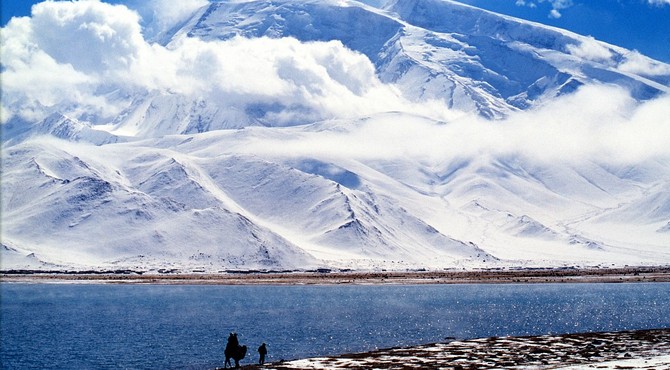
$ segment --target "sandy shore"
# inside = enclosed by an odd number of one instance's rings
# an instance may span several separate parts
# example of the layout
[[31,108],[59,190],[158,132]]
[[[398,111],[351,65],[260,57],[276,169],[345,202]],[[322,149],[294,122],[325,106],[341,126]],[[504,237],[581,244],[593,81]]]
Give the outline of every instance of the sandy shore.
[[137,284],[192,284],[215,285],[235,285],[274,284],[283,285],[321,284],[437,284],[490,283],[594,283],[603,282],[610,283],[633,282],[670,282],[670,266],[657,267],[589,268],[508,269],[420,271],[368,272],[344,271],[273,272],[249,272],[237,271],[212,274],[206,273],[160,273],[125,271],[123,273],[102,271],[98,272],[79,272],[61,271],[55,272],[19,271],[6,271],[0,274],[0,282],[32,282],[36,283],[67,282],[128,283]]
[[604,333],[592,333],[522,337],[500,337],[455,341],[404,348],[385,349],[364,353],[297,360],[270,364],[262,367],[250,365],[243,368],[250,369],[445,369],[585,369],[591,368],[606,369],[670,369],[670,329],[658,329]]

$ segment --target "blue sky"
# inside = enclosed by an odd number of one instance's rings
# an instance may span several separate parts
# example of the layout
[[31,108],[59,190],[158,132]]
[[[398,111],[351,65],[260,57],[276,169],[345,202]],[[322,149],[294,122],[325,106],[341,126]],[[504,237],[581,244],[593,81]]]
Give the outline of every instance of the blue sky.
[[[462,2],[486,9],[570,30],[581,34],[593,36],[597,39],[630,49],[635,49],[648,56],[665,62],[670,63],[670,0],[459,0]],[[12,16],[23,16],[29,14],[31,5],[39,1],[11,0],[0,1],[2,8],[2,25],[4,26]],[[118,3],[138,3],[133,0],[126,1],[114,0],[107,2]]]
[[651,4],[649,0],[488,0],[459,0],[460,2],[501,13],[573,31],[580,34],[591,35],[597,39],[630,49],[635,49],[648,56],[665,62],[670,63],[670,0],[658,0]]

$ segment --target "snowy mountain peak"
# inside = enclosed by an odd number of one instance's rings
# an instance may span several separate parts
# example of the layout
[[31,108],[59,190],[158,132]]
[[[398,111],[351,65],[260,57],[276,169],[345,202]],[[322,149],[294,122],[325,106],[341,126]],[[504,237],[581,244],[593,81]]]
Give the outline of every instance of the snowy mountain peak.
[[[237,37],[279,39],[290,37],[302,42],[336,42],[367,57],[375,69],[362,80],[345,86],[353,96],[362,97],[364,91],[350,87],[377,79],[398,89],[401,96],[411,102],[436,100],[457,111],[472,112],[490,119],[501,119],[514,112],[530,109],[563,94],[571,93],[584,84],[599,83],[616,84],[630,90],[636,99],[647,100],[669,91],[670,67],[633,52],[566,31],[493,13],[452,1],[420,0],[389,2],[382,10],[353,1],[284,1],[215,2],[197,12],[167,43],[167,48],[178,49],[189,39],[235,43]],[[180,133],[255,125],[273,126],[293,125],[335,117],[334,111],[319,112],[301,99],[272,98],[239,103],[240,97],[222,97],[235,103],[222,105],[219,96],[207,99],[176,96],[169,98],[151,95],[144,98],[152,107],[177,106],[184,123],[169,128],[160,121],[172,121],[173,109],[162,112],[150,111],[145,103],[129,107],[125,117],[151,116],[141,136],[157,136],[168,132]],[[301,62],[290,58],[290,68],[276,70],[280,83],[305,89],[305,82],[297,79],[302,71],[293,68]],[[338,85],[337,71],[328,69],[328,78]],[[350,57],[337,52],[329,57],[340,60]],[[652,74],[642,72],[651,69],[665,72]],[[314,53],[317,46],[300,53]],[[135,119],[122,125],[138,125]],[[256,60],[268,57],[256,54]],[[317,57],[317,63],[323,65],[323,59]],[[271,61],[275,65],[282,65],[282,61]],[[279,114],[290,119],[277,119]],[[651,68],[636,68],[642,64]]]

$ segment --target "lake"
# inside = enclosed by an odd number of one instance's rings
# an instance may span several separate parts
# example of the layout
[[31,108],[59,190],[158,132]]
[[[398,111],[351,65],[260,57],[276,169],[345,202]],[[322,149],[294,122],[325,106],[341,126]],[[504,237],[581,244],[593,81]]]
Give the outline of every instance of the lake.
[[264,341],[268,347],[268,361],[326,355],[442,341],[449,336],[461,339],[478,337],[658,328],[670,327],[670,283],[602,284],[519,284],[502,285],[484,284],[393,286],[235,286],[165,285],[53,284],[18,284],[2,283],[0,287],[0,359],[2,369],[117,369],[210,369],[223,365],[223,352],[229,332],[236,331],[241,344],[248,345],[250,352],[241,364],[258,361],[257,347]]

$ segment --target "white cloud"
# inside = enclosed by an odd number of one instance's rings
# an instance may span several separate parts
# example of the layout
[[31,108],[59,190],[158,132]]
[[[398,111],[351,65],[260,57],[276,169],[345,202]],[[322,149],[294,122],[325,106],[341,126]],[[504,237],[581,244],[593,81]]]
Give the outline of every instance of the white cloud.
[[537,4],[533,1],[520,0],[516,0],[515,5],[518,6],[526,6],[532,8],[536,8],[537,6]]
[[[138,14],[121,5],[112,5],[96,1],[47,2],[34,5],[32,17],[12,20],[2,31],[7,41],[3,43],[2,101],[3,121],[17,115],[31,121],[47,115],[53,110],[100,123],[109,122],[135,95],[152,91],[176,93],[245,111],[251,105],[259,108],[260,119],[276,124],[302,123],[312,120],[337,117],[348,117],[382,111],[409,109],[430,113],[446,114],[444,109],[435,109],[435,104],[411,105],[391,86],[383,84],[376,77],[373,65],[365,56],[347,49],[339,41],[303,43],[293,39],[252,39],[236,38],[226,41],[205,41],[195,38],[184,38],[167,48],[157,44],[150,44],[143,37]],[[171,19],[179,19],[186,11],[180,8]],[[195,0],[187,9],[199,4]]]
[[651,59],[643,55],[636,51],[631,51],[625,55],[622,63],[617,67],[620,71],[651,76],[670,76],[670,65]]
[[549,3],[552,8],[548,14],[549,18],[560,18],[563,14],[559,11],[565,9],[572,7],[574,4],[572,0],[538,0],[534,1],[520,0],[516,0],[515,5],[520,6],[526,6],[532,8],[537,8],[537,3]]
[[664,155],[667,159],[670,155],[670,94],[660,98],[643,103],[635,109],[629,119],[617,122],[613,128],[604,133],[603,141],[608,143],[610,152],[618,158],[626,162],[635,163],[646,159]]
[[[547,1],[552,4],[553,9],[557,9],[558,10],[562,9],[566,9],[573,6],[574,4],[572,0],[545,0]],[[540,0],[538,1],[543,2],[544,0]]]
[[[551,18],[560,18],[562,15],[560,11],[561,10],[569,8],[573,6],[574,4],[572,0],[546,0],[551,3],[552,9],[549,14],[550,19]],[[541,3],[545,0],[540,0]]]
[[[562,13],[561,10],[567,9],[575,5],[573,0],[515,0],[515,6],[524,6],[532,8],[537,8],[538,4],[547,3],[552,7],[548,15],[549,18],[557,19],[562,17]],[[645,0],[650,5],[655,6],[659,6],[670,5],[670,0]]]
[[418,116],[387,114],[375,116],[347,126],[346,130],[298,132],[288,138],[265,137],[243,142],[230,150],[275,156],[300,157],[318,155],[363,160],[392,160],[416,159],[430,163],[439,163],[454,158],[470,160],[486,160],[498,158],[523,158],[533,163],[582,163],[590,161],[608,164],[632,164],[651,159],[670,160],[670,95],[640,104],[624,89],[603,85],[589,85],[581,88],[574,94],[565,96],[536,109],[516,114],[503,121],[493,122],[472,116],[439,124],[432,120]]
[[596,40],[592,37],[587,37],[582,39],[579,45],[570,44],[566,46],[569,53],[577,57],[600,62],[610,62],[613,55],[609,48]]
[[65,98],[74,101],[87,99],[81,95],[88,95],[97,83],[95,76],[91,76],[76,70],[71,64],[60,64],[51,56],[40,48],[38,42],[34,36],[32,24],[29,18],[23,17],[12,19],[8,26],[2,30],[2,63],[3,71],[0,75],[2,83],[2,118],[3,122],[17,115],[30,119],[40,119],[44,114],[45,108],[56,104]]
[[121,69],[129,67],[137,57],[144,43],[139,24],[139,15],[124,6],[116,6],[94,1],[81,1],[76,3],[62,2],[47,2],[34,5],[31,19],[32,39],[36,46],[61,64],[69,64],[79,71],[90,73],[95,71]]

